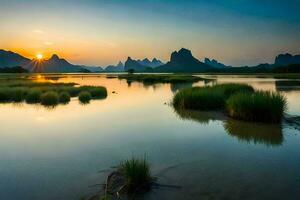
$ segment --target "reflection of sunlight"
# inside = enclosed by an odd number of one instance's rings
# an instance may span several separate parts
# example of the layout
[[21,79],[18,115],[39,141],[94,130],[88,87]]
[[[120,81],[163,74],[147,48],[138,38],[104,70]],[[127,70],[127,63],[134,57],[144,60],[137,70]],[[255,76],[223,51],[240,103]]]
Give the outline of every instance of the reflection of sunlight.
[[44,122],[48,120],[43,116],[38,116],[37,118],[36,116],[36,121],[40,122]]

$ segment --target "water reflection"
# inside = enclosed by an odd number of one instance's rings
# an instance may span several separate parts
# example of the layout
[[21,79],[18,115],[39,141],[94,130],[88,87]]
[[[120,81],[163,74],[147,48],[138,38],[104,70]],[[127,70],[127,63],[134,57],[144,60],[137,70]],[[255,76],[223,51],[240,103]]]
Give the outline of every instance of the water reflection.
[[183,120],[192,120],[199,123],[204,124],[209,124],[210,121],[223,121],[223,126],[226,131],[229,135],[239,139],[239,141],[249,143],[258,144],[262,144],[268,146],[277,146],[283,144],[283,138],[282,129],[281,125],[254,123],[236,120],[226,117],[223,113],[219,112],[195,111],[191,110],[179,109],[174,109],[179,118]]
[[275,86],[277,91],[291,91],[300,90],[300,81],[298,80],[276,80],[275,82]]
[[179,109],[174,108],[174,110],[178,117],[183,120],[192,120],[196,122],[198,122],[202,124],[209,124],[210,121],[221,120],[227,119],[226,118],[226,116],[219,112],[198,111],[193,110]]
[[176,93],[178,90],[186,88],[192,87],[193,83],[189,82],[191,83],[172,83],[170,84],[170,88],[173,93]]
[[282,145],[284,138],[283,139],[282,129],[281,125],[267,124],[250,123],[250,122],[239,121],[231,119],[225,120],[223,125],[225,130],[226,130],[229,135],[237,138],[241,141],[249,143],[259,144],[263,144],[267,146],[275,146]]

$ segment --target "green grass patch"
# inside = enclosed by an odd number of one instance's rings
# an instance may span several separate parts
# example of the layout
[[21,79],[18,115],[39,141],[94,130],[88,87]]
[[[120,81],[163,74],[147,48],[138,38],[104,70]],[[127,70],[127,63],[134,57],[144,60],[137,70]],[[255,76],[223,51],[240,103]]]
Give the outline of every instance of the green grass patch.
[[59,95],[59,102],[63,104],[68,104],[66,103],[70,102],[70,98],[71,98],[69,93],[67,92],[61,92]]
[[36,103],[40,103],[41,97],[42,92],[38,89],[30,89],[25,99],[27,103],[32,104]]
[[47,106],[54,106],[58,104],[59,102],[59,98],[58,93],[53,91],[48,91],[50,92],[46,92],[41,95],[41,104]]
[[107,96],[107,91],[105,87],[97,86],[99,87],[87,86],[82,86],[78,89],[81,91],[86,91],[90,93],[91,94],[91,98],[96,99],[106,98]]
[[205,78],[189,75],[179,75],[153,74],[121,74],[123,75],[118,75],[118,78],[121,79],[125,79],[128,81],[134,81],[146,83],[180,83],[193,82],[197,82],[202,80],[206,80]]
[[150,188],[150,184],[153,179],[151,176],[150,167],[148,163],[145,158],[141,159],[135,158],[131,158],[121,163],[120,167],[120,171],[124,177],[125,179],[127,189],[129,192],[133,192],[137,190],[139,187],[139,189],[143,188],[145,189]]
[[226,105],[226,109],[229,116],[238,119],[249,121],[263,122],[272,123],[278,123],[282,120],[283,114],[287,107],[287,105],[285,97],[279,93],[273,92],[267,92],[260,91],[253,93],[238,93],[233,95],[227,100]]
[[233,94],[239,92],[249,92],[251,93],[255,90],[251,86],[243,84],[233,84],[224,84],[212,86],[202,87],[197,87],[189,88],[181,90],[175,95],[173,99],[173,103],[174,107],[182,109],[186,109],[207,110],[216,110],[224,108],[225,103],[228,97]]
[[255,91],[251,86],[243,84],[234,84],[222,84],[209,87],[196,87],[180,90],[173,98],[173,106],[177,109],[188,109],[205,111],[218,110],[223,110],[227,112],[228,116],[241,120],[258,122],[275,123],[280,123],[287,106],[285,97],[279,93],[275,92],[269,92]]
[[87,91],[83,91],[79,93],[79,101],[84,104],[89,103],[92,98],[91,93]]
[[[0,103],[20,102],[24,101],[31,104],[36,103],[40,103],[43,105],[56,105],[59,103],[65,104],[69,102],[71,97],[77,97],[81,92],[86,91],[91,95],[91,99],[101,99],[107,97],[107,91],[105,87],[97,86],[83,86],[77,87],[76,83],[66,83],[44,82],[40,82],[33,79],[23,78],[25,79],[0,79]],[[58,103],[53,99],[58,99]]]

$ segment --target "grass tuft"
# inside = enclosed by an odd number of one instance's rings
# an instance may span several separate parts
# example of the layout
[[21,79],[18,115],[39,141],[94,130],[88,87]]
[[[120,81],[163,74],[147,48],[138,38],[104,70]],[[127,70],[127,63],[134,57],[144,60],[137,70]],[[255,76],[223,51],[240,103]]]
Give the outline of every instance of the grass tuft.
[[79,101],[84,104],[89,103],[92,97],[90,93],[91,92],[85,91],[83,91],[79,93]]
[[263,122],[272,123],[280,123],[287,106],[285,97],[279,93],[273,92],[267,92],[259,91],[254,93],[238,93],[233,95],[227,100],[226,105],[226,109],[229,116],[238,119],[249,121]]
[[54,106],[58,104],[59,102],[59,97],[57,92],[49,91],[50,92],[46,92],[41,95],[41,104],[47,106]]
[[42,93],[39,89],[30,89],[27,95],[26,94],[26,99],[25,99],[27,103],[33,104],[36,103],[40,103],[41,98],[40,97]]
[[91,86],[81,86],[79,89],[82,91],[86,91],[90,92],[92,98],[95,99],[106,98],[107,96],[107,91],[105,87],[100,87],[102,86],[97,87]]
[[70,94],[67,92],[61,92],[59,95],[59,102],[63,104],[68,104],[66,103],[70,102]]
[[224,84],[212,86],[204,87],[197,87],[189,88],[181,90],[175,95],[173,99],[173,103],[174,107],[182,109],[187,109],[208,110],[216,110],[224,108],[225,103],[228,97],[233,94],[241,91],[246,92],[252,92],[255,90],[251,86],[243,84],[233,84]]
[[145,188],[145,189],[149,188],[151,183],[152,179],[150,171],[150,167],[146,159],[131,158],[122,162],[120,166],[120,170],[123,175],[125,179],[127,188],[129,192],[134,192],[136,189],[141,188]]

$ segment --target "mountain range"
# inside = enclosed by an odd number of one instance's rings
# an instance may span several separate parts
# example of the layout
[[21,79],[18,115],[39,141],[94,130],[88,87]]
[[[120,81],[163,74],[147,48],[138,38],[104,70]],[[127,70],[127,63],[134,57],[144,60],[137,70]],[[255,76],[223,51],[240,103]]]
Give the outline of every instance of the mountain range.
[[158,67],[164,64],[164,63],[159,60],[155,58],[151,59],[153,60],[151,61],[147,58],[146,58],[142,60],[135,60],[130,57],[128,57],[125,63],[124,70],[127,71],[130,69],[134,69],[132,70],[140,72],[146,71],[150,71],[154,68]]
[[[117,65],[110,65],[105,68],[70,64],[71,63],[55,54],[49,59],[45,59],[41,61],[34,59],[31,60],[11,51],[0,50],[0,68],[5,70],[3,71],[9,71],[9,68],[17,67],[21,67],[30,72],[41,72],[45,73],[54,72],[60,73],[73,72],[118,72],[127,71],[131,69],[137,72],[204,72],[232,72],[236,73],[245,72],[296,72],[300,71],[300,55],[281,54],[276,57],[274,63],[272,64],[265,63],[250,67],[246,66],[242,67],[232,67],[221,63],[214,59],[205,58],[203,62],[194,57],[190,50],[183,48],[178,51],[174,51],[170,56],[170,60],[165,64],[161,61],[155,58],[150,61],[148,58],[141,60],[135,60],[130,57],[129,56],[124,64],[120,61]],[[23,71],[19,68],[14,68],[14,71]]]

